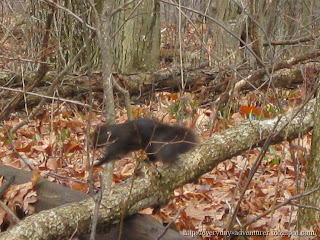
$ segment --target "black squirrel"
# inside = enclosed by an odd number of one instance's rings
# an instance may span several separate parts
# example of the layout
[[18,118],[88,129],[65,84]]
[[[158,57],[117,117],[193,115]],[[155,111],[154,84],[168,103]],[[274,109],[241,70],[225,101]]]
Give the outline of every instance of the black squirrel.
[[165,163],[170,163],[177,159],[179,155],[192,149],[198,142],[196,135],[190,129],[180,126],[165,124],[152,119],[138,119],[125,122],[125,123],[110,125],[105,124],[98,127],[93,134],[92,141],[94,147],[99,147],[106,146],[106,151],[104,155],[95,166],[99,166],[121,156],[123,154],[142,149],[146,152],[150,161],[160,160]]

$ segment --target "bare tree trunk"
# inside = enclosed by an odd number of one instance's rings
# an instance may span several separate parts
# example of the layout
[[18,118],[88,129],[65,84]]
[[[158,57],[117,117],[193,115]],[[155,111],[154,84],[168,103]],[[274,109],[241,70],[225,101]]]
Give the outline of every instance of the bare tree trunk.
[[[143,1],[136,1],[117,14],[115,18],[116,21],[114,25],[117,26],[115,38],[115,42],[117,70],[122,73],[131,73],[153,71],[158,69],[160,57],[160,4],[158,0],[145,0]],[[116,1],[118,6],[123,5],[125,1],[121,0]]]
[[[309,158],[306,172],[305,191],[309,191],[314,189],[320,187],[320,92],[318,89],[316,100],[315,110],[314,125],[312,137],[311,151],[310,158]],[[300,208],[299,210],[298,221],[299,229],[317,230],[320,229],[320,211],[310,208]],[[314,193],[301,199],[300,204],[310,206],[317,208],[320,206],[320,190]],[[320,81],[320,78],[317,80]]]
[[[102,10],[98,13],[97,26],[97,32],[98,40],[100,45],[103,83],[106,123],[110,124],[114,123],[115,119],[115,108],[113,92],[113,83],[112,68],[114,60],[113,56],[114,56],[112,48],[112,38],[111,40],[112,31],[111,24],[113,11],[117,5],[115,0],[106,1],[100,0],[102,5]],[[103,185],[106,186],[107,190],[110,190],[113,178],[114,161],[112,161],[105,165],[103,176]]]
[[106,123],[110,124],[114,123],[115,117],[115,110],[113,94],[112,73],[112,68],[114,60],[114,56],[112,48],[112,44],[111,33],[112,35],[111,27],[112,15],[111,15],[117,1],[113,1],[105,1],[102,11],[100,15],[100,23],[98,27],[99,28],[98,33],[101,54],[102,66],[102,71],[103,83],[104,95],[105,107]]

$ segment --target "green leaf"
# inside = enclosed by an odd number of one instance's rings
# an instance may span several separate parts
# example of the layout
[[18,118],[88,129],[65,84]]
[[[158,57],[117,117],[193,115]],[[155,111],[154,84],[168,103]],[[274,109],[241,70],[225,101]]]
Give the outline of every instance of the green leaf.
[[279,156],[275,156],[272,160],[272,163],[276,165],[280,164],[280,157]]
[[34,137],[35,137],[35,138],[38,143],[41,139],[40,135],[36,133]]
[[270,153],[272,154],[276,154],[276,150],[271,146],[269,148]]
[[70,136],[70,132],[64,128],[62,128],[61,131],[61,140],[63,141]]

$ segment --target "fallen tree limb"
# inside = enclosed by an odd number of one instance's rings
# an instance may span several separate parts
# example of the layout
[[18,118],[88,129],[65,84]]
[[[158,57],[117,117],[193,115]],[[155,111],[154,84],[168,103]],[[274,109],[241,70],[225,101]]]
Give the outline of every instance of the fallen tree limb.
[[[41,177],[36,186],[38,201],[34,204],[36,213],[38,212],[56,207],[69,203],[76,202],[90,198],[90,196],[84,193],[62,186],[61,184],[53,183]],[[148,240],[152,240],[154,239],[165,231],[165,227],[157,221],[151,216],[137,214],[124,221],[123,235],[127,240],[141,238]],[[26,171],[3,165],[0,166],[0,176],[3,176],[7,179],[14,179],[12,184],[21,184],[30,181],[33,172]],[[119,233],[117,227],[111,228],[109,233],[96,235],[96,239],[116,239]],[[164,240],[179,239],[190,239],[172,230],[169,230],[162,239]],[[82,239],[89,239],[90,235],[84,235],[79,238]]]
[[263,43],[263,46],[266,47],[270,45],[270,44],[274,46],[279,45],[293,45],[300,44],[305,42],[312,41],[318,38],[319,38],[320,34],[315,34],[317,35],[311,35],[306,37],[302,37],[297,39],[290,40],[274,41],[276,40],[269,42],[271,43],[267,42]]
[[[319,55],[320,51],[312,54],[308,54],[302,55],[290,60],[280,62],[274,65],[274,68],[271,67],[267,70],[272,73],[272,80],[275,87],[290,88],[295,88],[299,85],[307,81],[309,86],[312,86],[314,80],[320,71],[319,63],[316,62],[298,65],[294,65]],[[176,88],[180,82],[181,75],[179,68],[172,68],[170,69],[164,69],[150,73],[144,73],[122,74],[112,73],[120,85],[129,91],[130,95],[140,95],[154,89],[159,90],[170,88]],[[228,82],[215,82],[218,73],[213,70],[196,68],[194,69],[186,69],[184,73],[187,85],[194,90],[205,88],[209,91],[218,94],[224,92]],[[60,98],[72,98],[82,96],[88,96],[88,76],[78,76],[68,74],[62,80],[63,84],[58,86],[56,89]],[[243,80],[238,81],[234,90],[268,87],[269,80],[265,77],[266,73],[265,69],[260,69],[251,72],[249,76],[245,78],[240,77],[248,75],[248,70],[237,70],[238,76]],[[24,92],[26,94],[27,106],[37,105],[40,101],[42,96],[47,97],[45,91],[50,84],[57,76],[57,72],[48,72],[38,85],[37,92],[29,93],[28,91]],[[21,86],[21,78],[14,73],[0,72],[0,85],[7,85],[8,82],[15,86]],[[1,96],[3,100],[0,103],[4,105],[21,90],[11,90],[7,87],[0,87],[0,90],[5,90]],[[102,92],[101,76],[95,73],[93,84],[93,92]],[[25,83],[32,82],[36,75],[31,73],[25,75]],[[20,101],[15,107],[21,108],[25,105],[24,101]],[[221,80],[227,79],[222,76]],[[62,102],[67,100],[61,99]]]
[[[255,146],[261,145],[270,134],[277,120],[276,118],[271,120],[246,122],[238,126],[215,135],[203,143],[195,150],[182,155],[175,163],[158,168],[158,174],[152,174],[144,176],[139,176],[134,183],[130,199],[128,203],[128,215],[135,214],[140,210],[150,206],[155,206],[159,204],[164,204],[169,200],[173,190],[188,182],[193,181],[219,164],[219,163]],[[93,199],[88,199],[78,203],[74,203],[62,206],[54,209],[43,211],[39,213],[28,217],[0,236],[0,239],[65,239],[71,236],[75,231],[79,234],[83,234],[89,231],[94,208],[94,203]],[[274,143],[297,137],[299,134],[308,132],[313,127],[313,117],[314,99],[306,104],[302,111],[297,114],[295,112],[282,116],[276,129],[277,131],[284,127],[284,129],[271,141]],[[131,185],[131,179],[126,182],[118,185],[113,188],[111,192],[105,192],[102,201],[99,213],[99,217],[98,226],[103,227],[119,222],[122,206],[126,203]],[[290,118],[295,115],[294,119]]]
[[[40,211],[49,209],[69,203],[76,202],[90,197],[87,194],[67,188],[59,184],[53,183],[43,178],[39,178],[41,179],[37,182],[37,195],[39,200],[35,204],[35,208],[36,212],[40,212]],[[15,177],[13,184],[19,184],[29,182],[32,176],[32,171],[26,171],[7,166],[1,164],[0,171],[0,176],[4,176],[7,180],[12,177]]]
[[254,82],[258,81],[268,74],[270,75],[272,73],[282,69],[289,69],[293,67],[295,65],[299,63],[303,62],[307,60],[314,59],[318,58],[320,55],[320,49],[317,49],[317,50],[297,56],[294,57],[290,59],[284,60],[282,60],[273,64],[272,66],[268,66],[267,68],[263,68],[255,71],[242,80],[236,83],[235,87],[235,91],[237,91],[245,86]]

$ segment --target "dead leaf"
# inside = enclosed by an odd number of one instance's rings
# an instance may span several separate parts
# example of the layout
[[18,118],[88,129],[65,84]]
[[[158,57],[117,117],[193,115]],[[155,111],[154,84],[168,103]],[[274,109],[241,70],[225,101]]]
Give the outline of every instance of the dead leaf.
[[34,188],[39,180],[40,179],[40,175],[39,168],[37,167],[33,170],[33,174],[31,180],[32,184],[32,188]]

